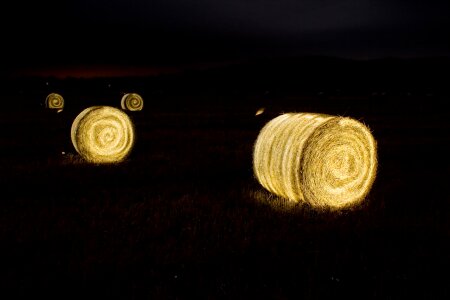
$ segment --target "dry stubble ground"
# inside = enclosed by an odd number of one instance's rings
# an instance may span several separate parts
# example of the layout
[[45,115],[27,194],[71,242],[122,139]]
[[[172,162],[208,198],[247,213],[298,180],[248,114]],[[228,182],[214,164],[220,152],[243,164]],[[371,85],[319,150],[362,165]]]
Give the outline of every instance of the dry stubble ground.
[[331,108],[324,100],[309,98],[297,106],[298,111],[313,107],[318,112],[344,114],[361,119],[372,129],[379,146],[379,171],[371,193],[363,206],[338,213],[316,211],[306,205],[294,205],[271,195],[259,186],[252,174],[252,147],[258,133],[265,122],[279,113],[297,107],[271,107],[262,116],[254,116],[257,107],[209,103],[207,107],[186,107],[177,111],[154,109],[147,102],[144,112],[132,113],[136,126],[137,142],[129,158],[121,165],[97,166],[85,164],[75,153],[70,144],[69,130],[72,111],[52,115],[42,111],[11,111],[2,113],[2,148],[0,184],[3,192],[0,214],[0,280],[3,292],[18,296],[38,295],[75,298],[97,295],[102,298],[217,298],[316,298],[337,296],[379,299],[414,295],[424,299],[448,297],[449,230],[447,182],[449,167],[447,154],[449,124],[443,111],[418,120],[417,115],[389,111],[389,104],[379,109],[373,102],[361,104],[353,111],[336,106]]

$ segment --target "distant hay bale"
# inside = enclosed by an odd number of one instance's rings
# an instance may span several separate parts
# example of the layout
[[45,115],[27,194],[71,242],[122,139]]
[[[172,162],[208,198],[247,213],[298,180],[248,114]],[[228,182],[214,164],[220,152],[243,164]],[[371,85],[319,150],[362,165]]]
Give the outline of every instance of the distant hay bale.
[[45,104],[46,108],[50,109],[54,109],[59,111],[63,110],[64,106],[64,98],[59,94],[55,93],[51,93],[46,97]]
[[127,93],[122,97],[121,102],[121,108],[125,110],[132,111],[141,111],[143,108],[144,103],[142,98],[139,94],[135,93]]
[[255,176],[263,187],[275,194],[294,201],[304,201],[316,207],[341,208],[353,205],[363,200],[370,190],[376,176],[377,162],[376,142],[368,128],[361,123],[350,118],[308,113],[290,113],[278,116],[265,125],[258,136],[254,147],[253,160],[253,165]]
[[256,111],[255,116],[256,116],[260,115],[264,113],[265,109],[266,108],[262,107],[260,108]]
[[118,109],[106,106],[96,106],[85,109],[75,119],[71,128],[71,136],[72,142],[76,150],[85,160],[95,163],[112,163],[122,161],[130,152],[134,144],[134,128],[131,120],[125,113]]

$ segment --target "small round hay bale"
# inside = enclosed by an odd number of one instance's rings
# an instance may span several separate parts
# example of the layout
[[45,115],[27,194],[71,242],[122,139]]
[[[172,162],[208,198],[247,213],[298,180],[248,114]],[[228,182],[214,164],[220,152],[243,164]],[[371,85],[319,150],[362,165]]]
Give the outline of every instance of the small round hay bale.
[[139,94],[135,93],[127,93],[122,97],[121,102],[121,107],[123,110],[134,111],[140,111],[143,109],[143,105],[144,105],[143,99]]
[[93,163],[113,163],[122,161],[130,152],[134,144],[134,129],[132,121],[125,113],[118,109],[107,106],[96,106],[85,109],[75,119],[71,128],[71,136],[72,142],[77,152],[86,160]]
[[64,98],[59,94],[55,93],[51,93],[46,97],[45,104],[46,108],[55,110],[62,111],[64,107]]
[[304,201],[316,207],[341,208],[353,205],[363,200],[370,190],[376,176],[377,162],[376,142],[368,128],[361,123],[351,118],[309,113],[289,113],[278,116],[267,123],[261,131],[254,146],[253,161],[254,172],[257,179],[264,188],[277,195],[297,202]]

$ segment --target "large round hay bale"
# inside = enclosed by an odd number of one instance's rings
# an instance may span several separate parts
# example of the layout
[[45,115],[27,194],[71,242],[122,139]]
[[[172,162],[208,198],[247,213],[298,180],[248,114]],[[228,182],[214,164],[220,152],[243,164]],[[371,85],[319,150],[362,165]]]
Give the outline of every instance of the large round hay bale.
[[287,113],[274,118],[263,127],[254,145],[253,164],[255,176],[263,187],[275,194],[294,201],[304,201],[316,207],[322,207],[341,208],[353,205],[363,200],[370,190],[376,176],[377,162],[376,142],[368,128],[360,122],[350,118],[308,113]]
[[143,99],[139,94],[135,93],[127,93],[122,97],[121,102],[121,108],[125,110],[132,111],[140,111],[143,109],[143,105],[144,105]]
[[46,97],[45,104],[46,108],[50,109],[54,109],[59,111],[63,110],[64,106],[64,98],[59,94],[55,93],[51,93]]
[[130,152],[134,144],[134,128],[131,120],[125,113],[118,109],[107,106],[96,106],[85,109],[75,119],[72,125],[71,132],[71,137],[73,145],[78,153],[85,159],[90,162],[97,163],[112,163],[122,161]]

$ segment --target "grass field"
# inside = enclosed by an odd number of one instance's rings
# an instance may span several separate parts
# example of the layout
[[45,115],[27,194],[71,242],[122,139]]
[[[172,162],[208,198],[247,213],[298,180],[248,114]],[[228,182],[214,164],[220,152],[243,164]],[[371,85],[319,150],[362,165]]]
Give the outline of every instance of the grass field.
[[[0,281],[4,295],[56,297],[60,299],[87,297],[133,299],[178,299],[182,298],[237,299],[261,298],[268,299],[313,299],[339,296],[375,299],[394,299],[415,296],[421,299],[447,299],[450,295],[448,283],[450,222],[448,189],[450,129],[447,112],[437,107],[450,99],[443,97],[418,95],[412,100],[405,95],[381,98],[341,94],[337,96],[286,94],[277,101],[253,94],[225,95],[209,92],[198,97],[144,93],[145,110],[131,114],[136,126],[137,141],[129,158],[120,165],[97,166],[86,164],[75,152],[70,142],[70,124],[79,109],[70,106],[60,114],[53,114],[28,104],[2,112],[1,167],[0,183],[3,193],[0,212]],[[349,116],[359,119],[370,127],[378,143],[379,169],[374,186],[363,205],[342,212],[318,211],[304,204],[294,204],[269,194],[257,183],[252,170],[252,146],[264,122],[286,111],[307,111]],[[20,96],[11,92],[12,101],[31,103],[41,96],[38,92]],[[256,110],[261,106],[267,107],[264,114],[255,117]],[[77,98],[78,94],[69,92],[66,99]],[[119,107],[120,96],[110,104]]]

